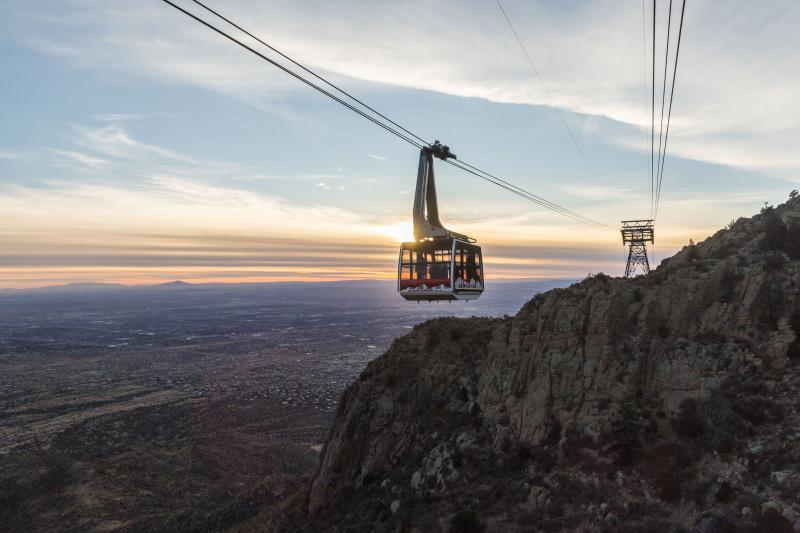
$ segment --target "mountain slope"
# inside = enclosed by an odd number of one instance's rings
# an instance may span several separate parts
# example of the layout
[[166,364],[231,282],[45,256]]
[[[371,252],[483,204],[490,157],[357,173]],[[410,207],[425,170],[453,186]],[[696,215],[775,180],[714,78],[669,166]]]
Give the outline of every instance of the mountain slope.
[[554,290],[535,297],[515,317],[502,319],[439,319],[421,325],[372,362],[342,398],[316,474],[299,525],[343,530],[498,531],[539,530],[751,530],[789,531],[800,528],[800,419],[798,415],[800,346],[800,197],[738,222],[700,244],[688,246],[648,276],[625,281],[598,274],[568,288]]

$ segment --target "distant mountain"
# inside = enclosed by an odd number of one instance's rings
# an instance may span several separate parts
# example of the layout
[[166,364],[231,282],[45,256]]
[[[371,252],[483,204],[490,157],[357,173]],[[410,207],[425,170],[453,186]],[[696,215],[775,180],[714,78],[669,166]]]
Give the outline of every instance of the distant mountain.
[[101,283],[83,282],[32,288],[16,289],[0,289],[0,294],[45,294],[68,293],[81,293],[124,290],[129,291],[160,289],[182,289],[196,286],[183,281],[177,280],[175,281],[152,285],[130,285],[111,283]]
[[320,460],[319,469],[286,530],[375,531],[787,531],[800,531],[800,371],[800,196],[748,219],[740,219],[702,243],[689,245],[649,275],[628,280],[597,274],[573,286],[536,295],[514,318],[441,318],[419,325],[368,366],[342,397]]
[[155,285],[149,286],[146,287],[153,288],[179,289],[181,289],[195,286],[190,283],[178,280],[159,284]]
[[17,292],[77,292],[110,290],[125,289],[130,287],[124,284],[102,283],[81,282],[83,283],[72,283],[60,285],[56,285],[37,288],[23,289],[18,289]]

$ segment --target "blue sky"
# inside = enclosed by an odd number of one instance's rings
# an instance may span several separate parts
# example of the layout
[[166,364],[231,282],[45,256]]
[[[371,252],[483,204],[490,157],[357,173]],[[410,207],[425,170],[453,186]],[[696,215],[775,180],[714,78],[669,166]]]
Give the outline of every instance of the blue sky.
[[[55,2],[7,0],[0,5],[0,64],[7,80],[0,87],[0,245],[4,251],[0,286],[26,286],[79,281],[344,279],[392,276],[398,238],[408,231],[417,155],[409,146],[214,35],[157,0],[133,4],[82,0]],[[595,172],[590,174],[509,32],[495,2],[249,2],[238,0],[214,5],[279,48],[328,75],[367,102],[425,138],[441,138],[460,157],[573,210],[615,226],[620,219],[648,215],[649,193],[641,2],[503,2]],[[659,225],[656,255],[671,253],[691,238],[700,240],[734,218],[754,212],[765,202],[780,203],[800,180],[797,32],[800,13],[794,1],[730,2],[724,14],[713,1],[688,2]],[[437,168],[441,207],[447,226],[474,236],[485,246],[488,272],[496,277],[571,277],[599,271],[620,274],[625,256],[617,231],[583,227],[452,168]],[[661,2],[659,29],[666,26]]]

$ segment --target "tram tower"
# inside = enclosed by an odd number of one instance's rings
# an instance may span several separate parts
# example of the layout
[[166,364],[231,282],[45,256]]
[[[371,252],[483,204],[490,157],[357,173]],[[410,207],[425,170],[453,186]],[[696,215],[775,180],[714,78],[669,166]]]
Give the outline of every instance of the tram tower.
[[646,243],[654,244],[654,222],[651,218],[642,220],[629,220],[621,221],[622,226],[621,229],[623,244],[629,246],[629,251],[625,274],[626,278],[634,277],[639,269],[644,276],[650,272]]

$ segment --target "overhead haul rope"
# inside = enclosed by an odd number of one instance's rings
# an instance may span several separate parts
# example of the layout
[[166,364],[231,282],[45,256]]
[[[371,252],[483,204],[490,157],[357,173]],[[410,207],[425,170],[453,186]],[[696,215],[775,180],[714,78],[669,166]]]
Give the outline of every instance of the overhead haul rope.
[[664,128],[664,115],[668,64],[670,47],[671,24],[672,0],[669,0],[668,13],[668,19],[666,37],[666,42],[663,74],[660,118],[659,139],[656,166],[657,175],[661,166],[663,134]]
[[481,170],[461,160],[455,163],[450,160],[445,160],[450,164],[467,172],[477,176],[482,179],[489,181],[511,192],[549,209],[553,210],[580,222],[598,227],[610,228],[610,226],[586,217],[551,202],[487,172]]
[[232,36],[188,11],[169,0],[161,0],[193,19],[238,45],[297,79],[329,97],[386,130],[418,148],[424,146],[420,144],[366,113],[298,74],[285,67]]
[[[418,149],[434,146],[385,116],[355,97],[252,34],[222,15],[197,0],[192,1],[257,41],[342,94],[406,133],[405,134],[334,94],[258,51],[238,39],[169,0],[162,1],[220,35],[344,106],[410,144]],[[478,168],[463,162],[455,163],[448,159],[444,160],[451,165],[520,196],[542,207],[582,223],[595,226],[609,227],[604,224],[591,219],[538,196],[522,188],[512,184]]]
[[430,145],[431,143],[419,137],[412,132],[387,117],[343,89],[327,80],[264,41],[258,37],[198,0],[191,0],[196,4],[260,43],[269,49],[316,78],[362,106],[426,145]]
[[[646,13],[646,4],[647,0],[642,0],[642,29],[643,73],[643,85],[644,107],[644,115],[646,118],[646,112],[649,106],[650,95],[648,89],[648,67],[647,62]],[[652,167],[650,164],[650,159],[645,153],[645,160],[648,165],[647,169],[647,173],[651,186],[651,210],[652,208],[652,200],[654,188],[653,186]],[[646,145],[646,133],[645,131],[645,147]]]
[[562,112],[553,99],[545,83],[543,78],[536,67],[522,40],[514,26],[509,16],[500,1],[501,0],[495,0],[517,42],[532,70],[538,79],[550,103],[550,107],[554,109],[558,115],[562,124],[579,154],[592,176],[596,179],[599,179],[588,159],[577,141]]
[[664,141],[663,152],[660,161],[660,167],[658,175],[658,182],[656,192],[656,207],[654,217],[657,216],[661,193],[665,159],[670,122],[674,94],[675,84],[682,34],[682,30],[684,19],[686,0],[682,1],[681,13],[674,65],[671,86],[671,90],[669,102],[667,120]]
[[655,74],[656,18],[656,0],[653,0],[652,5],[653,9],[652,18],[652,67],[651,74],[652,78],[651,87],[651,162],[650,166],[651,188],[651,219],[654,218],[655,204],[655,180],[656,172],[654,167],[655,157],[654,131],[655,89]]
[[[647,111],[649,107],[649,100],[650,98],[648,89],[647,40],[647,26],[646,19],[647,15],[646,10],[647,0],[642,0],[642,49],[643,71],[643,100],[644,104],[643,109],[643,117],[646,117]],[[651,173],[652,169],[651,160],[644,151],[647,165],[647,176],[650,182],[650,188],[651,192],[650,199],[651,212],[653,201],[652,202],[654,188]],[[651,245],[650,251],[652,259],[652,263],[655,263],[655,254]],[[646,130],[643,130],[645,134],[645,142],[644,146],[646,146]]]

